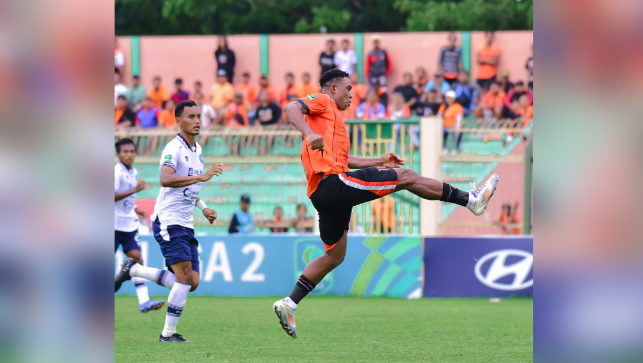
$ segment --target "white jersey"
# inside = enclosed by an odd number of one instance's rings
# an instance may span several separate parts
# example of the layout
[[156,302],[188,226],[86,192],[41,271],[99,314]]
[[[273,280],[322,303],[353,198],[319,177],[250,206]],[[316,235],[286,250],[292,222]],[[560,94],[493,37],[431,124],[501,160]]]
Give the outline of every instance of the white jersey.
[[[135,212],[136,204],[136,192],[127,197],[115,202],[115,231],[131,232],[137,230],[139,226],[138,216]],[[115,192],[122,192],[135,189],[138,183],[137,170],[133,168],[128,170],[126,166],[119,161],[115,166]]]
[[[167,225],[180,225],[189,228],[193,228],[193,215],[196,202],[198,196],[201,188],[201,182],[187,186],[178,188],[165,187],[161,187],[155,206],[154,212],[151,217],[153,221],[158,217],[160,223]],[[201,175],[203,172],[204,164],[201,146],[197,142],[195,148],[191,148],[184,138],[178,134],[176,138],[169,142],[162,152],[160,163],[160,168],[167,165],[175,169],[176,175],[183,176],[188,176]]]

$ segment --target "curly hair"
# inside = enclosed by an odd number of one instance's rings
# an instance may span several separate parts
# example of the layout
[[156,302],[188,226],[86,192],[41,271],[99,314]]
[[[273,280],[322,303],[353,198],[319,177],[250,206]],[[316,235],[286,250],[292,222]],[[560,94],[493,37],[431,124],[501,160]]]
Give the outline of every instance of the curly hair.
[[323,73],[320,78],[320,84],[321,88],[329,86],[334,82],[338,82],[341,78],[349,78],[349,74],[339,69],[332,69]]

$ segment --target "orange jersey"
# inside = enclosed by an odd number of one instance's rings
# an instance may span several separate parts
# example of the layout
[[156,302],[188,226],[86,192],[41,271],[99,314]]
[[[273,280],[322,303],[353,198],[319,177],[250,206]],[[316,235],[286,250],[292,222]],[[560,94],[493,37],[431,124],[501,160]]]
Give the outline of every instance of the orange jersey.
[[[486,61],[491,61],[495,57],[500,56],[500,50],[496,45],[492,44],[492,45],[488,47],[482,46],[478,49],[477,54],[481,60]],[[477,75],[477,79],[489,79],[496,76],[498,64],[494,65],[486,64],[480,64],[478,68]]]
[[443,116],[443,126],[448,128],[456,126],[457,120],[457,116],[463,116],[464,112],[462,106],[457,103],[452,104],[454,105],[449,106],[445,104],[441,105],[439,109],[438,114]]
[[353,84],[352,87],[351,92],[353,96],[353,98],[357,98],[357,100],[354,100],[350,103],[358,105],[365,101],[366,98],[367,88],[365,85],[359,84]]
[[162,108],[163,104],[163,102],[169,100],[170,98],[170,94],[168,90],[162,85],[157,89],[152,88],[148,91],[148,95],[151,99],[154,104],[159,108]]
[[505,93],[503,91],[499,91],[496,96],[491,92],[487,92],[480,102],[480,104],[485,105],[490,108],[501,107],[503,106],[505,97],[506,97]]
[[309,113],[303,116],[311,129],[318,135],[323,136],[324,142],[324,151],[312,150],[304,136],[300,153],[308,184],[308,196],[310,197],[316,189],[322,179],[322,175],[338,174],[351,171],[348,167],[348,159],[350,148],[350,142],[346,126],[340,112],[335,103],[328,95],[320,93],[314,93],[300,99]]
[[176,122],[175,113],[174,109],[170,110],[165,109],[161,111],[159,119],[159,123],[163,125],[164,127],[169,129],[171,128],[175,128],[177,124]]
[[245,98],[251,105],[254,104],[257,99],[258,92],[258,88],[254,85],[250,84],[239,84],[235,86],[235,91],[243,93]]
[[259,92],[263,89],[267,90],[268,94],[269,94],[270,102],[275,102],[277,96],[274,88],[268,85],[269,86],[263,87],[260,86],[259,91]]

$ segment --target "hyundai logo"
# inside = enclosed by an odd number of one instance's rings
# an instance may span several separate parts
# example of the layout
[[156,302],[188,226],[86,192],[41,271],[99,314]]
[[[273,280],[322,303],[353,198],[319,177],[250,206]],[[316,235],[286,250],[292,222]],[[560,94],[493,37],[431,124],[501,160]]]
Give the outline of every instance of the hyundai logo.
[[[477,279],[485,285],[498,290],[509,291],[525,289],[533,285],[533,278],[527,281],[526,280],[533,267],[533,255],[529,252],[523,250],[509,249],[494,251],[485,255],[479,259],[475,266],[474,271]],[[502,278],[510,275],[514,276],[512,283],[502,283],[496,282]],[[523,257],[518,261],[509,265],[505,264],[508,257]],[[491,264],[484,275],[481,271],[482,265],[491,260]]]

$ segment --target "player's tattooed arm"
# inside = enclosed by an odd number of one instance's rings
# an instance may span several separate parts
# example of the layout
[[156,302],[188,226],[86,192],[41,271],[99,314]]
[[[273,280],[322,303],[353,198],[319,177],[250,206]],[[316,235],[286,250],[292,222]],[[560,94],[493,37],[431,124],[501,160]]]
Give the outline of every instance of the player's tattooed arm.
[[309,146],[314,150],[319,150],[323,152],[323,148],[324,144],[323,140],[323,136],[315,134],[303,117],[304,114],[308,114],[309,112],[299,101],[293,101],[284,108],[284,111],[290,124],[296,127],[306,139]]
[[164,165],[161,170],[161,176],[160,178],[161,186],[165,187],[178,188],[210,180],[213,176],[222,174],[224,164],[217,164],[207,169],[203,174],[195,176],[182,176],[176,175],[176,171],[171,167],[167,165]]

